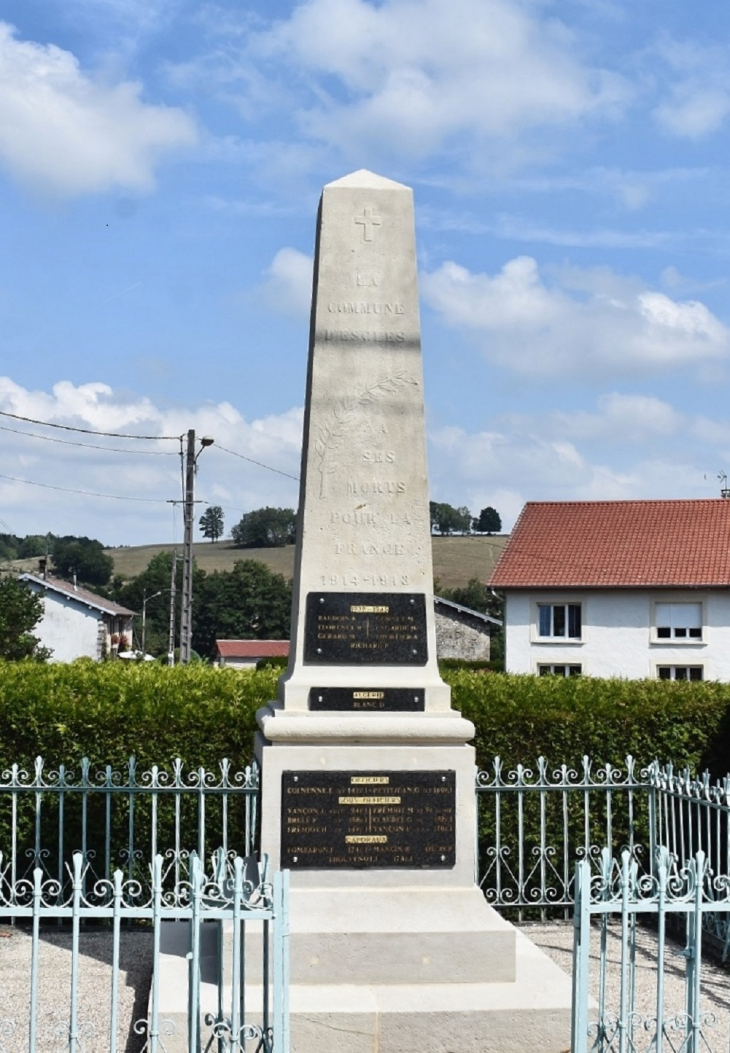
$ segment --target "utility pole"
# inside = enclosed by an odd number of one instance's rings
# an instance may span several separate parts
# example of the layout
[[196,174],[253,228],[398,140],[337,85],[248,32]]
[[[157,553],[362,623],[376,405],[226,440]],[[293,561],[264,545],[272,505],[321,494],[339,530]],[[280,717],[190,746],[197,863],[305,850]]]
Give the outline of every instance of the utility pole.
[[195,458],[195,432],[192,428],[187,435],[187,447],[185,461],[185,488],[183,509],[184,521],[182,594],[180,641],[180,665],[188,664],[190,660],[192,627],[192,589],[194,498]]
[[185,459],[185,487],[183,507],[184,525],[182,592],[180,641],[180,664],[189,664],[191,655],[192,621],[194,509],[195,504],[194,487],[197,459],[204,448],[213,444],[214,440],[205,436],[200,439],[201,449],[196,456],[195,449],[196,434],[191,428],[187,435],[187,443]]
[[175,604],[176,602],[176,569],[178,556],[177,549],[172,550],[171,568],[170,607],[168,645],[168,666],[174,666],[175,662],[175,636],[176,614]]

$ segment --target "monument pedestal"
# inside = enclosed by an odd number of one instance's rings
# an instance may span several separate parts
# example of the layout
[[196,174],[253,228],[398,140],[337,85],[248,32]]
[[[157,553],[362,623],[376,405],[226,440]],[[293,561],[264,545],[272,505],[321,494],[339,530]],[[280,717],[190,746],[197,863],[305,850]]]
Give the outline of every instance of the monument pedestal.
[[[327,772],[346,785],[347,773],[391,779],[388,788],[406,783],[389,773],[454,773],[454,864],[446,868],[387,868],[381,867],[292,869],[290,899],[291,1036],[293,1053],[400,1053],[428,1048],[439,1053],[521,1053],[532,1048],[551,1053],[565,1053],[569,1045],[571,981],[547,956],[489,907],[475,881],[476,794],[474,750],[468,743],[474,728],[457,713],[317,716],[311,713],[292,714],[273,704],[257,714],[262,733],[257,736],[256,751],[262,770],[262,823],[273,867],[287,863],[281,858],[282,830],[290,811],[284,799],[285,787],[295,788],[297,774],[323,776],[309,779],[310,788],[327,788]],[[316,822],[339,809],[331,803],[306,806]]]

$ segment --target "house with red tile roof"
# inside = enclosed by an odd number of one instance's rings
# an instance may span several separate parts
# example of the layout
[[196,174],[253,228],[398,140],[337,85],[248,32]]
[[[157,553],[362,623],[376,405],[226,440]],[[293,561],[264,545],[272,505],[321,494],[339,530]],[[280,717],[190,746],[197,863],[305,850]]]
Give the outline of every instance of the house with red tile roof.
[[569,502],[529,502],[524,508],[488,584],[505,593],[505,635],[506,667],[508,672],[611,677],[730,681],[730,499],[720,499]]
[[215,649],[215,656],[218,665],[241,669],[254,669],[259,659],[274,657],[288,657],[290,644],[288,640],[216,640]]

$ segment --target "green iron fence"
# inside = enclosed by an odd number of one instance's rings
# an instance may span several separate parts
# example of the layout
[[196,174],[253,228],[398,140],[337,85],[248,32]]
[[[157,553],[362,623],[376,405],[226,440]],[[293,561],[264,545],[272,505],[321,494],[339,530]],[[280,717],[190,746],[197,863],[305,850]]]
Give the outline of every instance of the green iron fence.
[[662,771],[656,763],[646,769],[638,769],[632,756],[626,758],[622,767],[607,765],[596,768],[586,755],[579,769],[564,765],[552,768],[543,756],[532,766],[519,765],[508,772],[499,757],[494,758],[491,769],[476,773],[478,865],[477,880],[488,901],[498,909],[515,909],[520,919],[531,909],[561,908],[566,917],[574,903],[574,871],[576,859],[597,860],[606,845],[616,852],[625,847],[639,860],[650,860],[657,830],[655,800],[658,772]]
[[250,857],[256,849],[259,772],[255,762],[242,770],[233,770],[228,760],[221,760],[218,772],[199,768],[186,771],[182,761],[176,760],[169,770],[157,766],[140,771],[133,756],[122,769],[107,766],[93,770],[85,758],[76,771],[63,766],[48,771],[42,758],[37,757],[32,771],[15,764],[0,775],[0,844],[6,863],[7,881],[12,889],[36,868],[57,883],[59,898],[63,898],[70,880],[66,864],[74,851],[81,853],[85,887],[90,881],[111,880],[114,869],[121,868],[127,880],[137,879],[146,887],[150,880],[150,864],[159,852],[165,860],[163,879],[166,889],[189,878],[189,858],[193,851],[202,860],[218,849]]

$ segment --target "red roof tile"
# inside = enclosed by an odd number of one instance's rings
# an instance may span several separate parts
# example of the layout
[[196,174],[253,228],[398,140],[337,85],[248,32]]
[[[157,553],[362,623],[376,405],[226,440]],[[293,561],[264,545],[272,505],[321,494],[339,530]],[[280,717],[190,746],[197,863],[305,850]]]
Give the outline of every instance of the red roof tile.
[[256,659],[268,657],[288,656],[290,644],[285,640],[216,640],[216,651],[222,658],[247,658]]
[[531,502],[526,504],[488,584],[496,588],[557,587],[619,587],[730,586],[730,499],[694,500],[601,501],[593,502]]

